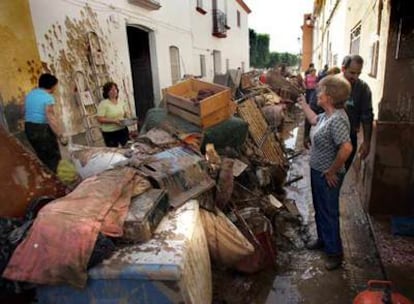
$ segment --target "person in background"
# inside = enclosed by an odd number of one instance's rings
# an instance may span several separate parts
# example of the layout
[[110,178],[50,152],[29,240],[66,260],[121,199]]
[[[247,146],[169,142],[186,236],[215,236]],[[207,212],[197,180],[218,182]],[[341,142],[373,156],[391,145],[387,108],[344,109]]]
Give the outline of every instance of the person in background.
[[[304,140],[303,144],[306,149],[310,149],[310,139],[309,137],[311,126],[305,117],[304,132]],[[316,114],[320,114],[324,111],[317,103],[317,99],[316,94],[315,94],[309,103],[310,107]],[[332,67],[327,71],[327,75],[335,75],[340,73],[342,71],[337,67]]]
[[350,138],[350,123],[344,108],[351,91],[351,87],[347,80],[342,77],[326,76],[318,85],[317,102],[319,106],[323,108],[324,112],[318,115],[314,113],[303,97],[299,97],[298,101],[303,110],[306,117],[311,124],[315,126],[315,131],[312,137],[312,146],[310,156],[311,180],[311,186],[318,240],[307,244],[307,248],[311,250],[323,249],[326,254],[325,269],[332,270],[338,268],[342,264],[343,252],[340,234],[339,211],[339,198],[340,190],[345,174],[345,163],[352,151],[352,146]]
[[103,87],[103,96],[105,99],[101,101],[98,106],[97,119],[100,124],[104,140],[107,147],[118,147],[119,145],[124,146],[127,142],[129,138],[129,132],[127,127],[122,124],[123,119],[127,118],[127,107],[125,102],[118,100],[118,96],[119,90],[117,84],[113,82],[107,82]]
[[259,81],[263,84],[266,84],[267,82],[266,75],[266,71],[263,71],[259,77]]
[[305,72],[305,77],[309,74],[311,69],[314,69],[314,63],[310,63],[308,68]]
[[316,91],[315,91],[317,83],[316,69],[312,68],[309,73],[305,76],[305,80],[304,80],[306,91],[306,100],[309,104],[312,99],[315,99],[315,95]]
[[67,140],[63,137],[61,129],[56,117],[54,108],[55,102],[54,93],[58,83],[58,79],[54,76],[48,73],[44,73],[39,78],[38,83],[38,87],[29,92],[25,98],[24,110],[25,126],[25,133],[28,140],[40,160],[51,170],[55,173],[61,157],[58,143],[58,139],[64,145]]
[[327,75],[335,75],[340,73],[341,71],[339,67],[335,66],[333,67],[329,69],[328,68]]
[[281,63],[283,64],[280,64],[279,69],[280,75],[285,78],[289,78],[291,75],[291,74],[288,70],[287,65],[285,63]]
[[318,82],[324,78],[326,76],[327,76],[328,69],[328,65],[326,64],[325,64],[323,69],[319,71],[317,78],[317,80]]
[[363,58],[358,55],[349,55],[344,58],[342,65],[342,74],[350,83],[352,88],[350,98],[346,103],[346,111],[350,120],[351,128],[350,136],[353,148],[353,151],[346,164],[347,171],[350,168],[357,150],[357,134],[362,123],[363,135],[363,141],[360,147],[359,152],[361,159],[365,159],[368,155],[370,151],[370,145],[372,133],[373,118],[372,99],[371,91],[368,85],[359,78],[363,67]]

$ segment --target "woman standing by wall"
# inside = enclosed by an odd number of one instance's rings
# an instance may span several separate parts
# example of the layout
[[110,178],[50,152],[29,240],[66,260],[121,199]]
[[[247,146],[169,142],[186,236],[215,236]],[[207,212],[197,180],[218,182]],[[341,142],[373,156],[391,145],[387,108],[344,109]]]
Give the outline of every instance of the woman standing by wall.
[[129,138],[129,132],[127,127],[122,124],[122,120],[127,117],[127,106],[125,102],[118,100],[118,96],[119,90],[117,84],[113,82],[108,82],[103,87],[103,96],[105,99],[101,101],[98,107],[97,119],[101,126],[103,136],[106,146],[111,147],[118,147],[119,145],[124,146],[127,142]]
[[64,144],[64,138],[62,134],[61,128],[56,118],[54,109],[55,99],[53,95],[58,83],[58,79],[54,76],[48,73],[44,73],[39,77],[38,86],[26,95],[24,108],[25,110],[25,133],[38,158],[51,170],[55,172],[61,157],[57,138]]
[[340,235],[339,212],[339,198],[340,190],[345,174],[345,163],[352,151],[352,145],[350,139],[350,123],[344,108],[346,101],[349,97],[351,89],[348,81],[342,77],[336,76],[325,76],[318,85],[317,102],[324,112],[317,115],[310,107],[303,96],[298,100],[310,124],[315,126],[315,131],[311,139],[310,165],[311,169],[311,186],[318,240],[308,245],[308,249],[324,249],[327,256],[325,267],[329,270],[335,269],[341,266],[343,254]]

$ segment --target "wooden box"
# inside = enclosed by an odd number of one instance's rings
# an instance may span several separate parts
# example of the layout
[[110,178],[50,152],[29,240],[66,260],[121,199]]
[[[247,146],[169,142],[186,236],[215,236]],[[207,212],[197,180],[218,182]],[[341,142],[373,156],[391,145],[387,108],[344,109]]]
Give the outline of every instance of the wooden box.
[[155,230],[162,219],[167,212],[169,207],[169,203],[166,191],[158,189],[151,189],[146,192],[138,196],[132,198],[128,213],[123,226],[124,233],[121,239],[124,241],[134,243],[148,241],[152,236],[153,231]]
[[[166,100],[168,112],[178,116],[204,129],[217,124],[230,118],[233,113],[231,105],[232,104],[230,88],[223,86],[202,81],[195,79],[188,79],[173,86],[166,89]],[[214,94],[199,101],[195,101],[200,90],[210,91]]]

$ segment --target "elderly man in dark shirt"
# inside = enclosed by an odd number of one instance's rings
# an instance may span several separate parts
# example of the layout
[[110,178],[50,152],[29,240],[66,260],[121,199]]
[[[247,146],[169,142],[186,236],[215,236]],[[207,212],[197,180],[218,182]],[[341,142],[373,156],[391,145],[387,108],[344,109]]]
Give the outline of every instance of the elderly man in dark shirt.
[[357,134],[361,124],[363,131],[363,141],[360,146],[359,153],[361,158],[365,159],[368,155],[370,151],[370,146],[372,131],[373,116],[372,101],[372,95],[369,86],[358,77],[361,73],[363,65],[363,58],[358,55],[351,55],[345,57],[342,64],[342,75],[351,83],[352,89],[350,98],[346,104],[346,109],[351,125],[351,131],[350,135],[353,148],[353,152],[345,164],[347,171],[352,164],[357,148]]

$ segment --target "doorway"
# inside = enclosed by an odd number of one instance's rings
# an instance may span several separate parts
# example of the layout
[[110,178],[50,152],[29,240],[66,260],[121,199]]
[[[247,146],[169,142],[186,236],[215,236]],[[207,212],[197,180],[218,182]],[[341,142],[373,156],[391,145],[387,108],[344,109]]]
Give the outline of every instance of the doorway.
[[127,34],[131,67],[136,114],[141,125],[144,121],[147,111],[154,106],[154,91],[151,64],[149,37],[149,32],[133,26],[127,26]]

